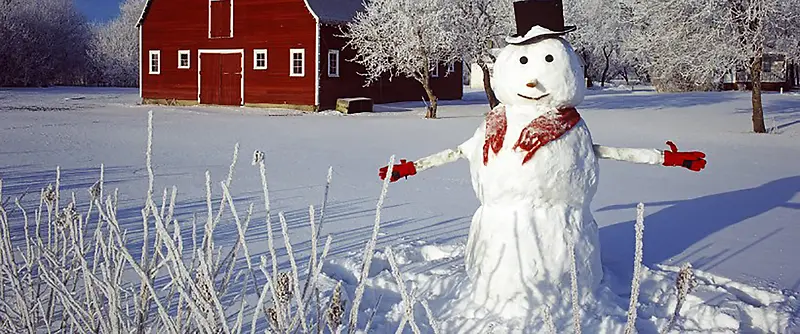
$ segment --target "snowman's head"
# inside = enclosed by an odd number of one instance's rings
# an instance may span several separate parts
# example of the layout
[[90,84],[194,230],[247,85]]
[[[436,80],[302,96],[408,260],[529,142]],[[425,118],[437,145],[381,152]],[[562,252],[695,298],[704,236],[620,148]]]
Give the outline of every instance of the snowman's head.
[[552,108],[564,108],[576,106],[582,102],[585,94],[585,87],[583,71],[580,60],[569,42],[559,37],[549,37],[527,44],[510,44],[503,48],[498,55],[493,69],[492,84],[495,93],[500,102],[509,105],[536,105]]

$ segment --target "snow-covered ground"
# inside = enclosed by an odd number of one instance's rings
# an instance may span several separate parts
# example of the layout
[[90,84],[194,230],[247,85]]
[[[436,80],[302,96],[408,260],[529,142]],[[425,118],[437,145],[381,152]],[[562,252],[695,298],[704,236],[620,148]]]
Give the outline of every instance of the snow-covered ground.
[[[391,155],[411,160],[454,146],[469,138],[487,110],[481,91],[468,91],[463,100],[441,103],[439,120],[425,120],[421,103],[401,103],[376,106],[378,113],[342,116],[330,111],[318,114],[245,108],[139,106],[136,89],[49,88],[0,90],[0,177],[3,181],[3,197],[26,195],[27,200],[38,196],[38,190],[54,180],[56,166],[60,166],[63,186],[85,200],[88,188],[98,179],[100,164],[105,164],[107,186],[120,188],[120,218],[135,236],[147,186],[145,159],[147,111],[155,111],[153,163],[157,189],[178,186],[178,219],[188,220],[205,210],[204,173],[208,169],[217,185],[225,178],[236,142],[241,146],[231,189],[238,206],[262,202],[258,170],[249,163],[254,150],[265,151],[273,210],[285,211],[296,252],[309,254],[308,204],[321,205],[328,167],[333,166],[333,181],[322,234],[334,235],[331,261],[324,270],[328,276],[350,283],[358,275],[359,253],[371,235],[375,206],[381,185],[377,173]],[[768,94],[764,96],[767,124],[773,133],[759,136],[750,132],[749,92],[660,94],[638,89],[634,93],[623,89],[593,90],[579,109],[592,131],[596,143],[613,146],[666,148],[665,141],[673,140],[681,150],[704,150],[709,166],[699,174],[680,169],[602,161],[599,190],[592,207],[601,230],[603,261],[625,308],[624,294],[632,272],[636,203],[646,204],[644,255],[645,272],[638,326],[642,333],[656,332],[668,320],[675,269],[688,261],[697,270],[701,285],[684,307],[681,331],[718,332],[785,332],[774,328],[798,321],[796,293],[800,288],[799,244],[800,226],[800,94]],[[454,286],[463,281],[462,254],[471,216],[478,206],[464,161],[437,168],[391,185],[383,211],[378,250],[388,245],[396,249],[404,279],[428,294],[433,308],[441,307]],[[393,332],[401,316],[398,290],[379,253],[363,306],[369,308],[380,294],[384,294],[374,328]],[[256,225],[249,234],[250,248],[256,257],[266,253],[265,227]],[[232,224],[216,236],[234,241],[236,226]]]

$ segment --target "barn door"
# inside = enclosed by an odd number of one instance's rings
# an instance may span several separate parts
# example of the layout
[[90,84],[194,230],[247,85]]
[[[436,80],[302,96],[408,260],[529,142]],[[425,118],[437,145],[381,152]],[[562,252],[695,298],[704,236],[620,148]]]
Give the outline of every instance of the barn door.
[[209,20],[210,25],[209,29],[211,38],[223,38],[232,37],[232,11],[231,0],[210,0],[210,22]]
[[200,81],[200,103],[204,104],[227,105],[233,105],[238,106],[242,104],[242,55],[238,53],[231,54],[209,53],[202,53],[201,58]]

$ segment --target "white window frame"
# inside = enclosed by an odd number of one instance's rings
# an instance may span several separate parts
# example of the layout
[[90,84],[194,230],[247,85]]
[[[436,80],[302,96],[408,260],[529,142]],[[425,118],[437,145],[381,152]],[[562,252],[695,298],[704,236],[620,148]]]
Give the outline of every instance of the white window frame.
[[[179,50],[178,53],[178,68],[181,69],[190,69],[191,67],[191,51],[189,50]],[[185,54],[186,60],[186,64],[184,67],[182,64],[182,56],[184,56]]]
[[[328,76],[331,77],[339,77],[340,75],[340,52],[339,50],[331,49],[328,53]],[[335,55],[335,72],[331,72],[331,60],[332,60]]]
[[451,63],[448,65],[447,72],[448,73],[454,73],[455,71],[455,63]]
[[[268,50],[266,49],[255,49],[253,52],[253,69],[256,70],[266,70],[268,67]],[[258,56],[263,54],[264,58],[264,62],[263,66],[259,66],[258,61]]]
[[[149,74],[153,75],[157,75],[161,73],[160,68],[161,70],[161,65],[162,61],[161,54],[160,50],[150,50],[148,60],[149,58],[148,64]],[[154,72],[153,67],[154,55],[157,59],[157,68]]]
[[439,64],[437,63],[431,62],[431,70],[430,68],[431,77],[437,78],[438,76],[439,78]]
[[[290,53],[289,72],[290,77],[305,77],[305,49],[289,49]],[[294,55],[299,54],[301,55],[301,73],[294,73]]]

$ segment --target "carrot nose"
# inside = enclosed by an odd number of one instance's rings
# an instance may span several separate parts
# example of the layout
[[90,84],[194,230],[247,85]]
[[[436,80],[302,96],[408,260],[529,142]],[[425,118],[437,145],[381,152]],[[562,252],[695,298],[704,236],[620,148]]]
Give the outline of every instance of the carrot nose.
[[525,85],[530,88],[535,88],[537,86],[538,82],[537,80],[534,80],[529,82]]

